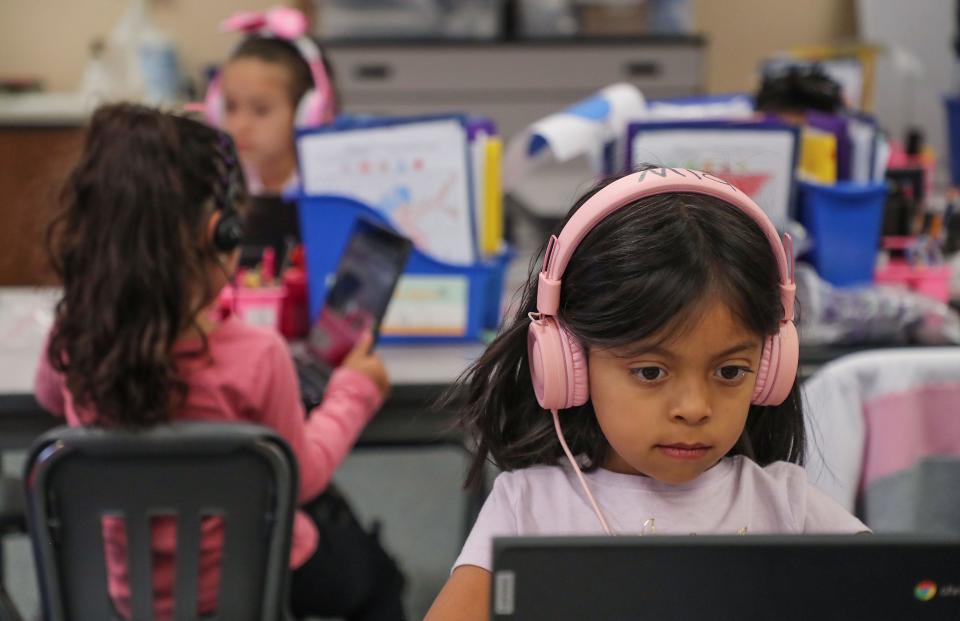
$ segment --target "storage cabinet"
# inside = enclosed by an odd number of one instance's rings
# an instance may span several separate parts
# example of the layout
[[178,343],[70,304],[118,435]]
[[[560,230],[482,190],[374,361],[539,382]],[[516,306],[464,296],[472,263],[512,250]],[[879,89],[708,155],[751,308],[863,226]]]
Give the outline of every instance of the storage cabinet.
[[67,175],[78,159],[84,132],[81,127],[5,126],[0,122],[0,191],[4,197],[0,208],[0,277],[0,286],[21,286],[53,283],[54,277],[47,260],[45,244],[45,229],[60,205],[60,194]]
[[648,98],[694,95],[704,91],[703,39],[699,37],[656,37],[637,39],[500,42],[337,43],[328,47],[345,111],[353,113],[390,114],[415,114],[460,111],[493,117],[505,137],[538,119],[612,83],[626,81],[637,85]]

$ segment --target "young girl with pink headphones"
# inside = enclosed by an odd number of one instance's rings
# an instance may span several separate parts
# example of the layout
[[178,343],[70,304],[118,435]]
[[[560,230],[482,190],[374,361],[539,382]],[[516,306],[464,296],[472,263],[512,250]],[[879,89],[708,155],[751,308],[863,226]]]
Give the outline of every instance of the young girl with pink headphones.
[[251,194],[281,194],[295,190],[299,184],[294,138],[295,130],[318,126],[333,121],[337,105],[329,65],[319,45],[307,35],[307,20],[299,10],[279,6],[262,13],[250,12],[237,14],[224,21],[223,30],[242,33],[246,36],[208,88],[203,108],[209,122],[233,135],[246,173]]
[[569,213],[559,234],[547,242],[540,269],[531,274],[516,316],[467,372],[463,383],[465,428],[476,441],[476,455],[467,481],[476,481],[488,460],[505,472],[499,475],[446,584],[426,619],[487,619],[493,537],[529,535],[862,532],[866,526],[808,483],[800,465],[805,448],[804,425],[797,384],[798,342],[795,325],[792,247],[753,201],[734,186],[710,174],[686,169],[652,168],[622,177],[587,194]]

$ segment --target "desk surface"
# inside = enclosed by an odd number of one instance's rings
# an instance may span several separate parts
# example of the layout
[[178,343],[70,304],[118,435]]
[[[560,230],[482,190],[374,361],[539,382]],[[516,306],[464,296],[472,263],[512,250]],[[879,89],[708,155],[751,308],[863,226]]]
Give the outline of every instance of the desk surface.
[[[33,374],[53,318],[52,308],[59,292],[55,289],[17,288],[0,288],[0,395],[32,393]],[[480,343],[453,344],[421,346],[409,345],[380,345],[377,350],[383,358],[392,382],[397,386],[424,386],[449,385],[484,349]]]
[[[368,445],[406,445],[431,444],[458,441],[459,437],[452,424],[452,418],[435,411],[432,406],[441,394],[484,349],[479,342],[441,345],[384,345],[379,348],[394,387],[381,413],[377,415],[362,436],[361,442]],[[23,448],[38,434],[58,421],[44,414],[32,397],[34,371],[53,317],[52,309],[59,291],[53,288],[0,288],[0,448]],[[864,349],[864,347],[801,347],[801,378],[809,376],[821,365],[835,358]]]
[[[475,343],[445,345],[405,346],[384,345],[379,347],[393,385],[391,393],[383,410],[371,423],[362,440],[366,445],[427,444],[453,441],[456,437],[449,417],[436,415],[431,408],[432,404],[459,375],[483,350],[483,345]],[[51,288],[0,288],[0,448],[20,448],[29,444],[31,439],[58,421],[45,415],[32,397],[34,372],[53,318],[52,308],[58,296],[58,290]]]

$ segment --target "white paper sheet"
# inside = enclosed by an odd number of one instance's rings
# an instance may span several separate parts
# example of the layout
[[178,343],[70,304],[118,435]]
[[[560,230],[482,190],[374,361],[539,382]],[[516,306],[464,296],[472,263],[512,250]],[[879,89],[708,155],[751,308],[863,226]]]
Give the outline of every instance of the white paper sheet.
[[466,131],[457,119],[443,119],[379,127],[360,128],[334,132],[325,132],[303,136],[298,143],[304,190],[307,194],[332,194],[350,197],[365,203],[385,215],[396,228],[412,239],[417,248],[441,261],[462,265],[472,264],[476,257],[471,221],[473,217],[469,187]]

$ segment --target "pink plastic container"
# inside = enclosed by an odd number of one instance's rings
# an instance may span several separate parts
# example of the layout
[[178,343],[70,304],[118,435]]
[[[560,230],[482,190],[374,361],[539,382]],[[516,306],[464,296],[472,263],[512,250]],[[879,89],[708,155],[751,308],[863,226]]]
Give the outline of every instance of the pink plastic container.
[[951,270],[949,265],[923,266],[915,266],[901,260],[892,260],[875,272],[875,284],[902,285],[918,293],[945,303],[949,303],[949,294]]
[[283,302],[286,295],[284,287],[273,287],[251,288],[226,286],[220,293],[220,307],[224,309],[230,309],[248,324],[280,330]]

